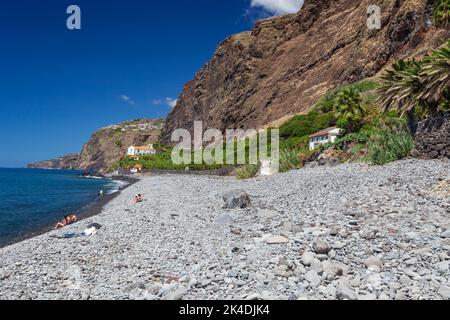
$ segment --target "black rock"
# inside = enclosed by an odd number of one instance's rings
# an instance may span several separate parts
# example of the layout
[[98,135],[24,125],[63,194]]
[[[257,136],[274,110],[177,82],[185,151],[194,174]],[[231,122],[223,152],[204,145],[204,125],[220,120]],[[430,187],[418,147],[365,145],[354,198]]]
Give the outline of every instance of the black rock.
[[87,226],[88,229],[93,228],[97,229],[98,230],[102,228],[102,225],[101,225],[97,223],[92,223]]

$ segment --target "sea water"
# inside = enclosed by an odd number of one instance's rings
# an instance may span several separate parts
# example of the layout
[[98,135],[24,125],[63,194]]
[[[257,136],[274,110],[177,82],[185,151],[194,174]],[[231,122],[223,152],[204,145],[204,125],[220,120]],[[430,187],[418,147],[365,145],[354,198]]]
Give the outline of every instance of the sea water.
[[62,220],[65,215],[78,212],[98,198],[101,189],[106,194],[118,192],[121,182],[107,179],[99,179],[82,177],[81,173],[76,171],[43,170],[35,169],[0,169],[0,244],[25,236]]

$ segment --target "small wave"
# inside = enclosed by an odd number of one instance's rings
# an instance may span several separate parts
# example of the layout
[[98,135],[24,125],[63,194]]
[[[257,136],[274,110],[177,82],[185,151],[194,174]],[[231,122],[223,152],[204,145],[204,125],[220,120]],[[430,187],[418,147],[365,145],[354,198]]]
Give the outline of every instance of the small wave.
[[112,194],[116,193],[128,185],[129,185],[129,183],[125,181],[119,180],[113,180],[113,181],[107,184],[107,188],[111,188],[105,193],[108,194]]
[[85,175],[87,176],[83,176],[83,178],[90,179],[106,179],[106,178],[98,176],[97,176]]
[[116,188],[114,189],[112,189],[106,192],[107,195],[113,194],[117,193],[120,189]]

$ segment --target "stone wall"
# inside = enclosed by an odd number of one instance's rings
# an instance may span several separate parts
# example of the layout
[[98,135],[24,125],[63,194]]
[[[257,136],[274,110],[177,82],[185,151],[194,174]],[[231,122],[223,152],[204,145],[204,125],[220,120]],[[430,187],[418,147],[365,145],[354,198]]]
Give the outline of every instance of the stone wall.
[[419,123],[415,137],[416,145],[415,149],[411,152],[413,157],[429,159],[448,158],[450,159],[450,114],[445,116],[429,119]]

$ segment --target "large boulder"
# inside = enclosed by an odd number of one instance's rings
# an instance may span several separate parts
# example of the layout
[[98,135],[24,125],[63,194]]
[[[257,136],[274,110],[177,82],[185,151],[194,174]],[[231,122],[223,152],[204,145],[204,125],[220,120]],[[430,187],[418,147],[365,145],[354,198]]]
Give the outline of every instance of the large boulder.
[[314,251],[318,254],[327,254],[330,252],[331,248],[331,246],[326,241],[319,239],[315,241],[314,240],[313,247]]
[[223,195],[223,199],[225,203],[224,209],[242,209],[247,208],[251,206],[251,201],[249,195],[243,190],[234,190],[228,192]]

